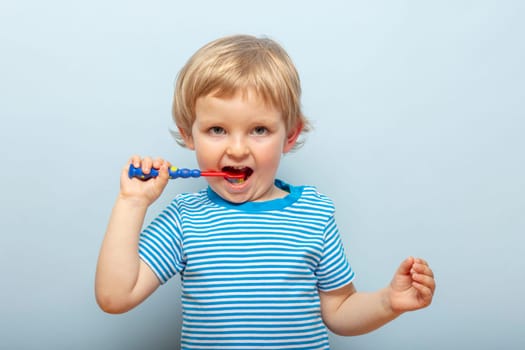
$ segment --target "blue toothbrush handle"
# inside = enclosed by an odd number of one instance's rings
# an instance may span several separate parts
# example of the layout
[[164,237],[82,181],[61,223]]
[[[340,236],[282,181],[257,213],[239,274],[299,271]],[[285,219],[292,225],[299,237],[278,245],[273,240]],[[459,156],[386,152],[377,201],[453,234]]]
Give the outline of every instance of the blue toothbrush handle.
[[[173,166],[169,168],[169,175],[170,179],[185,178],[196,178],[201,176],[201,171],[197,169],[178,168]],[[128,173],[129,178],[138,178],[142,180],[146,180],[157,177],[159,175],[159,171],[156,169],[151,169],[149,174],[143,174],[141,167],[134,167],[131,163],[130,165]]]

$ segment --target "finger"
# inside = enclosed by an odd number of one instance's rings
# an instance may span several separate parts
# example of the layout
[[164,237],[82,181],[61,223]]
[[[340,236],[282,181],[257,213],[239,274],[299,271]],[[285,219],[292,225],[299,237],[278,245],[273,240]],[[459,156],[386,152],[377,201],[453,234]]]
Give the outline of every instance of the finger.
[[434,277],[434,274],[432,270],[428,265],[424,265],[419,263],[415,263],[412,268],[412,273],[417,273],[426,275],[432,277]]
[[403,261],[399,267],[397,271],[397,274],[405,275],[409,275],[411,272],[414,261],[414,259],[413,257],[409,257]]
[[416,272],[431,271],[431,269],[428,265],[417,262],[414,262],[412,269],[418,271]]
[[424,264],[422,265],[427,265],[427,266],[429,265],[427,261],[421,258],[416,258],[414,259],[415,263]]
[[132,155],[134,156],[130,157],[126,165],[122,168],[121,175],[122,178],[129,178],[129,172],[130,166],[132,166],[136,168],[140,167],[141,158],[137,155]]
[[142,170],[144,174],[149,174],[153,165],[153,159],[152,161],[151,157],[144,157],[142,160],[141,164]]
[[153,160],[152,164],[153,168],[158,169],[163,165],[164,161],[162,158],[158,157],[154,160]]
[[425,286],[429,288],[433,291],[435,288],[435,281],[433,277],[423,274],[419,274],[417,273],[412,275],[412,279],[413,281]]
[[425,302],[426,305],[430,304],[431,301],[433,297],[433,290],[427,286],[424,285],[417,282],[413,282],[412,284],[414,288],[418,291],[421,297]]
[[128,165],[128,167],[130,163],[131,164],[135,167],[137,168],[140,167],[141,163],[141,157],[137,155],[133,155],[130,159]]

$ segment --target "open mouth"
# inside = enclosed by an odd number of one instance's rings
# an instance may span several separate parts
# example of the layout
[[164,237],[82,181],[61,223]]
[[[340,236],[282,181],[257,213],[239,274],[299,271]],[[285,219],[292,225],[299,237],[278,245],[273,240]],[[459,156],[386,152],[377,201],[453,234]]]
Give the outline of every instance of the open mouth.
[[[231,183],[236,184],[242,183],[245,181],[252,175],[253,171],[251,168],[247,167],[235,167],[227,166],[222,168],[222,171],[235,176],[236,177],[225,177],[226,180]],[[238,176],[241,175],[243,176]]]

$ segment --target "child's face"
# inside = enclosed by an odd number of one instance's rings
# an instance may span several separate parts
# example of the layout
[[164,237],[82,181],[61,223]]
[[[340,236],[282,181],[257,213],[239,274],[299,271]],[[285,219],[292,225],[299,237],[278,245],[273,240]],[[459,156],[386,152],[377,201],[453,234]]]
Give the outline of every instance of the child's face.
[[183,135],[187,146],[191,149],[195,150],[199,167],[203,170],[218,170],[244,172],[246,179],[241,182],[219,178],[208,178],[207,180],[214,191],[224,199],[234,203],[241,203],[249,201],[263,201],[283,197],[284,192],[273,185],[282,154],[288,152],[295,143],[301,127],[287,132],[281,111],[265,104],[253,91],[249,90],[243,94],[239,92],[232,97],[216,97],[209,95],[198,99],[195,106],[196,118],[192,127],[192,135]]

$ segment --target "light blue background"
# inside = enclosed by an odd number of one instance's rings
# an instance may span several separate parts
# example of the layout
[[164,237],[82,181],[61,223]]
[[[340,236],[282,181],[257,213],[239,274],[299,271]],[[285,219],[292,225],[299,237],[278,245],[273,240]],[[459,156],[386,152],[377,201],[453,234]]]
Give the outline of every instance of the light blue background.
[[[185,1],[49,1],[9,0],[0,3],[0,139],[2,152],[0,274],[0,347],[4,349],[177,349],[180,322],[179,283],[175,278],[134,311],[114,317],[97,309],[92,286],[98,251],[118,188],[119,171],[131,154],[163,156],[179,166],[195,166],[192,152],[179,148],[169,134],[171,97],[176,73],[191,54],[208,41],[227,34],[244,33],[270,36],[283,44],[293,58],[302,77],[304,110],[316,126],[301,150],[285,157],[278,176],[295,184],[315,184],[334,199],[347,252],[358,277],[355,284],[359,290],[375,290],[386,285],[402,259],[411,254],[428,258],[437,276],[438,287],[432,307],[405,315],[376,332],[355,338],[331,337],[333,349],[525,349],[525,265],[524,261],[525,205],[525,3],[521,1]],[[148,220],[178,192],[197,190],[205,184],[202,180],[182,180],[171,183],[162,198],[150,209]]]

